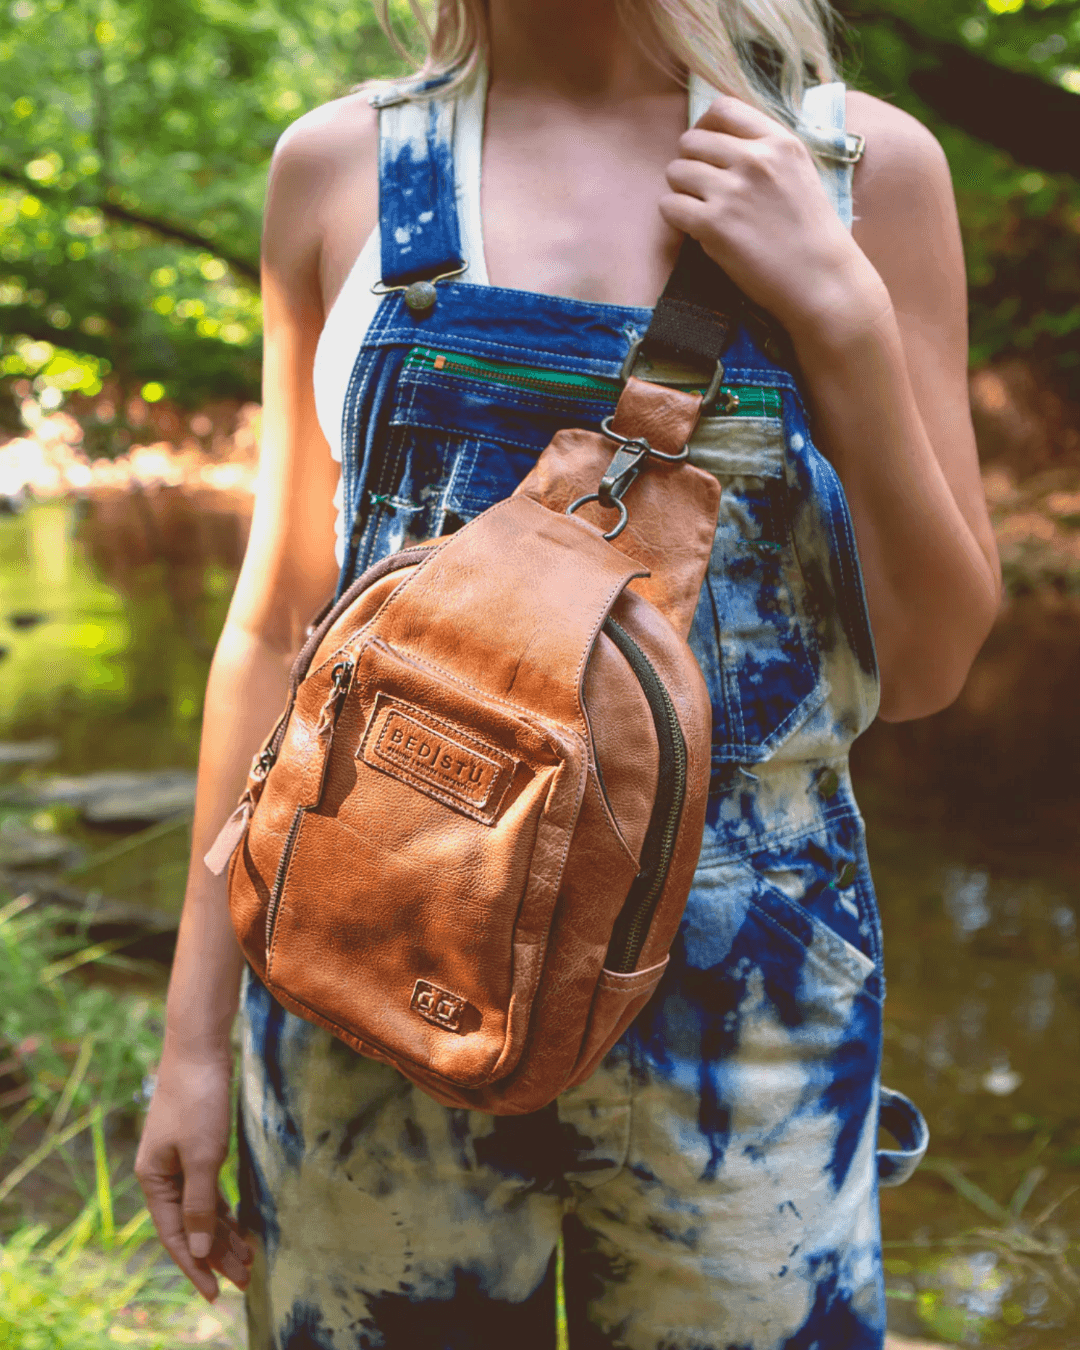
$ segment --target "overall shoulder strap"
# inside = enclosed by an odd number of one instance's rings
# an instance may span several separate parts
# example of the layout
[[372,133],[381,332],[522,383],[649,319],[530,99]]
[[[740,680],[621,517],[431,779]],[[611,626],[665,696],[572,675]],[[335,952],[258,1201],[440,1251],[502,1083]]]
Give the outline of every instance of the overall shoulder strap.
[[843,82],[835,81],[810,87],[805,92],[800,118],[801,130],[817,156],[821,177],[839,216],[848,229],[852,224],[852,183],[854,166],[862,156],[865,143],[863,137],[846,131],[846,87]]
[[[700,245],[688,237],[681,248],[676,267],[654,311],[653,319],[639,347],[646,356],[695,360],[710,366],[719,362],[745,312],[745,299],[723,271],[706,256]],[[846,88],[842,82],[832,82],[807,89],[802,108],[801,129],[818,158],[819,172],[841,219],[849,229],[852,222],[852,169],[864,151],[863,137],[846,132]],[[700,117],[716,93],[706,82],[692,75],[689,87],[689,110],[692,124]],[[631,370],[636,348],[626,366]]]
[[464,262],[460,239],[454,176],[453,142],[455,99],[416,96],[438,86],[430,82],[417,86],[392,86],[374,91],[368,100],[379,112],[379,216],[381,255],[381,282],[384,287],[402,287],[417,279],[430,279],[462,269]]

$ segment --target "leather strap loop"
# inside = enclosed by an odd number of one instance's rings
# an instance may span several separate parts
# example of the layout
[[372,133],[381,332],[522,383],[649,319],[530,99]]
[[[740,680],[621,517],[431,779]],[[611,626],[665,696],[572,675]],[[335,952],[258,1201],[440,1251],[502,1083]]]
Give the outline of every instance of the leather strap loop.
[[662,386],[630,376],[619,399],[611,425],[614,432],[625,437],[645,439],[651,448],[669,456],[679,456],[692,435],[701,414],[703,396],[699,393]]

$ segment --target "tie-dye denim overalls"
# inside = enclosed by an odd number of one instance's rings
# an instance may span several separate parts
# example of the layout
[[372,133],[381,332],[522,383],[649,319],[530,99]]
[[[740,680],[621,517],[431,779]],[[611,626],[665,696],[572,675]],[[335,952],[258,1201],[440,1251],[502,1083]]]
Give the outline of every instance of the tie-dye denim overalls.
[[[838,476],[814,446],[796,381],[743,333],[725,356],[725,385],[740,395],[736,411],[704,418],[692,442],[693,461],[719,475],[724,490],[715,547],[691,637],[714,704],[711,792],[700,863],[670,968],[658,993],[591,1080],[533,1116],[498,1118],[441,1107],[387,1066],[358,1057],[328,1034],[283,1011],[249,972],[244,981],[241,1103],[242,1219],[261,1239],[248,1306],[252,1347],[273,1350],[554,1350],[558,1236],[563,1233],[566,1311],[571,1350],[873,1350],[885,1335],[876,1186],[905,1179],[926,1148],[925,1126],[907,1101],[878,1087],[883,981],[875,899],[847,765],[849,746],[876,714],[877,676],[851,521]],[[481,81],[459,100],[386,100],[381,114],[380,231],[361,256],[322,338],[341,357],[341,323],[368,321],[348,350],[347,386],[319,410],[342,459],[342,583],[402,544],[446,532],[512,492],[557,428],[598,425],[617,400],[619,367],[650,312],[487,286],[479,230],[479,159],[484,93]],[[811,90],[803,115],[824,155],[823,182],[848,224],[852,213],[842,84]],[[397,289],[371,298],[369,282],[451,271],[462,256],[470,268],[438,284],[435,307],[418,317]],[[879,1116],[901,1147],[876,1152]],[[708,106],[710,90],[691,86],[691,118]]]

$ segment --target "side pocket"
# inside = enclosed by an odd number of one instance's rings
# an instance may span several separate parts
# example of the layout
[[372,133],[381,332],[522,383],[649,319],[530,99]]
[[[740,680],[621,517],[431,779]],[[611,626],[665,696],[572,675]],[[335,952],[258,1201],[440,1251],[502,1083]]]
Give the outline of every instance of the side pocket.
[[567,1086],[572,1087],[584,1082],[595,1070],[603,1056],[641,1011],[654,993],[669,962],[666,956],[661,963],[640,971],[620,973],[605,969],[601,971],[580,1052]]
[[755,872],[774,893],[779,892],[799,911],[830,930],[833,935],[881,968],[877,909],[864,846],[862,820],[854,813],[833,813],[822,820],[818,828],[792,839],[763,839],[749,858]]

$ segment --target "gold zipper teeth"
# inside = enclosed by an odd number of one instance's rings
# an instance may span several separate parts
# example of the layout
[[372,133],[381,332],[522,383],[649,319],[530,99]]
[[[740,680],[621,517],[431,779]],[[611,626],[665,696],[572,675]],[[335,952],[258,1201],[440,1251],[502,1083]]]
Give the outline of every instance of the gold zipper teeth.
[[[567,384],[554,379],[524,376],[512,372],[488,371],[437,357],[432,360],[421,358],[418,363],[425,368],[493,383],[507,383],[545,393],[564,393],[583,400],[606,401],[606,394],[617,395],[618,389],[595,389]],[[733,415],[739,406],[740,395],[734,391],[734,403],[727,415]],[[767,416],[766,399],[761,397],[762,415]],[[490,376],[490,380],[485,381],[484,376]]]
[[[669,813],[662,842],[656,876],[648,894],[643,900],[638,913],[627,937],[626,949],[633,954],[635,966],[639,955],[642,936],[642,925],[651,914],[656,899],[665,885],[676,838],[681,808],[678,817],[673,810]],[[682,785],[682,797],[685,793],[686,761],[685,747],[680,736],[673,736],[673,745],[676,764],[676,778]],[[677,717],[663,684],[658,682],[669,718],[673,725],[677,725]]]
[[607,393],[616,394],[618,389],[596,389],[567,384],[554,379],[550,380],[539,377],[529,377],[510,372],[489,372],[479,371],[474,367],[462,365],[453,362],[445,361],[441,364],[432,363],[431,368],[437,371],[480,378],[485,374],[491,374],[492,382],[509,383],[543,392],[574,392],[575,396],[589,398],[595,395],[597,400],[602,400]]

